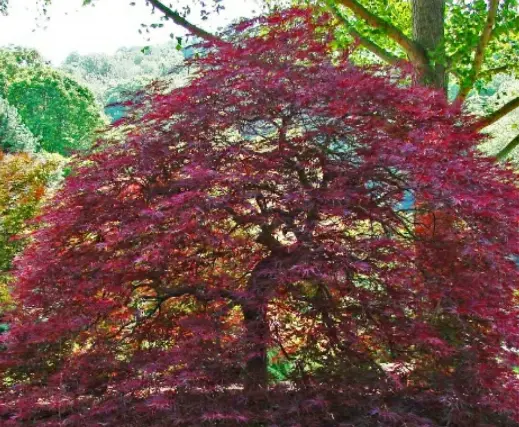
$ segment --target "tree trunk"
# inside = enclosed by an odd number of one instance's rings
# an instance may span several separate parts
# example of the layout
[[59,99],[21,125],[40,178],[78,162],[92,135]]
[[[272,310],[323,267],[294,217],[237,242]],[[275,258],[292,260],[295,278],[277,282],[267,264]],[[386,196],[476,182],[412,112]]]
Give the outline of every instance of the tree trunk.
[[267,314],[268,298],[267,294],[269,288],[272,284],[271,272],[270,270],[272,260],[270,256],[258,263],[251,275],[247,288],[249,294],[248,301],[242,304],[242,310],[246,332],[247,356],[245,371],[245,379],[244,384],[245,392],[264,390],[268,387],[267,352],[269,335],[270,333]]
[[422,84],[440,89],[447,90],[446,63],[446,58],[444,42],[444,28],[445,6],[445,0],[412,0],[413,36],[414,41],[425,50],[428,61],[428,66],[420,70],[421,76],[420,80]]

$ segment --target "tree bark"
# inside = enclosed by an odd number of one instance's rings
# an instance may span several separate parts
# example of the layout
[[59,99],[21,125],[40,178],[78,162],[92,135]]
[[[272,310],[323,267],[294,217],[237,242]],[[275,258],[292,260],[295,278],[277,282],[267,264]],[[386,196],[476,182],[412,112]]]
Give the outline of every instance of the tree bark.
[[436,88],[446,90],[447,88],[446,65],[446,57],[444,43],[444,30],[445,0],[412,0],[413,36],[414,41],[425,50],[427,58],[427,65],[420,70],[420,79],[422,84]]
[[248,294],[247,301],[243,303],[241,307],[244,319],[246,338],[247,352],[248,352],[245,369],[245,377],[244,386],[245,392],[253,392],[267,389],[268,385],[268,370],[267,357],[268,341],[270,333],[267,314],[268,298],[268,292],[269,288],[272,284],[271,271],[272,255],[259,262],[252,272],[247,288]]

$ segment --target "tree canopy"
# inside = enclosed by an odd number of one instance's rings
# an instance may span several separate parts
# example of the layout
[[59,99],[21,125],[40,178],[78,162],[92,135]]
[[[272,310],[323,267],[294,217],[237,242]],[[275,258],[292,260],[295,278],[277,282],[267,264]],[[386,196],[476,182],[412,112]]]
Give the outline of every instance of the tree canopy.
[[49,152],[54,152],[67,155],[73,151],[83,149],[90,146],[94,135],[94,131],[103,124],[100,114],[93,95],[88,89],[63,73],[53,69],[43,62],[35,51],[17,48],[0,50],[0,65],[2,72],[0,79],[0,94],[10,105],[16,109],[23,123],[39,141],[42,149]]
[[[475,148],[482,138],[456,105],[450,106],[439,92],[421,87],[403,87],[398,77],[381,69],[361,70],[345,56],[330,59],[331,21],[324,15],[316,21],[311,10],[292,9],[234,28],[241,33],[233,44],[218,45],[197,61],[198,76],[187,86],[170,91],[159,85],[135,106],[124,141],[108,142],[86,158],[43,216],[33,243],[17,263],[16,309],[0,360],[4,377],[0,387],[0,414],[5,425],[105,424],[114,425],[307,425],[516,426],[519,421],[519,381],[512,368],[519,363],[518,291],[519,272],[510,257],[519,255],[519,194],[514,173],[480,154]],[[290,363],[288,383],[269,384],[267,353]],[[416,203],[402,204],[410,193]]]

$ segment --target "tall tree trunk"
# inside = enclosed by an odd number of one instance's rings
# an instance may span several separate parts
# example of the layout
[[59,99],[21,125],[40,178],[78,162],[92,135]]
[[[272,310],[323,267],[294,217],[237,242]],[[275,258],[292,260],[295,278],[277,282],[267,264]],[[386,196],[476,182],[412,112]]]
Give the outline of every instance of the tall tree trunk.
[[412,0],[413,36],[414,41],[425,50],[428,60],[428,64],[425,68],[420,70],[421,74],[421,83],[432,87],[447,90],[446,63],[446,58],[444,42],[444,28],[445,6],[445,0]]

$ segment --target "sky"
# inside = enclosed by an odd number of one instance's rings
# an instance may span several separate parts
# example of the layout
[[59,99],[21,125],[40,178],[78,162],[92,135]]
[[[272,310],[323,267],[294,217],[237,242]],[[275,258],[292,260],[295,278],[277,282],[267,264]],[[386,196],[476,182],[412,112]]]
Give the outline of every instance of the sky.
[[[81,7],[82,0],[53,0],[48,9],[49,22],[40,16],[35,0],[10,0],[9,13],[8,17],[0,16],[0,46],[12,44],[34,48],[55,65],[59,65],[69,53],[76,51],[82,54],[93,53],[114,53],[119,47],[142,46],[164,43],[170,40],[170,34],[181,36],[186,32],[170,21],[163,21],[164,28],[150,30],[150,34],[140,35],[138,31],[142,24],[160,23],[159,12],[151,15],[151,7],[145,5],[145,0],[134,0],[136,6],[130,6],[131,0],[96,0],[94,6]],[[225,10],[218,15],[211,15],[208,21],[202,21],[195,10],[189,17],[190,21],[208,30],[214,31],[219,27],[224,26],[243,16],[253,16],[254,12],[259,9],[256,0],[224,0]]]

